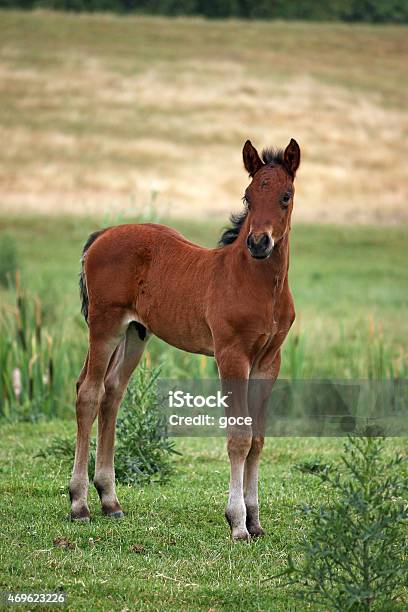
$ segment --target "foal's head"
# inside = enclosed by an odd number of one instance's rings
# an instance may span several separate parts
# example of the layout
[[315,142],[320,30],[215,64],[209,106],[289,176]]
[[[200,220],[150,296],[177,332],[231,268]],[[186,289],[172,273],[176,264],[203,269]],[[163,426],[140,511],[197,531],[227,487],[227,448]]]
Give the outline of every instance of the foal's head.
[[293,206],[294,188],[294,178],[300,162],[300,147],[293,138],[284,151],[265,150],[262,155],[262,160],[249,140],[245,144],[243,150],[243,157],[244,165],[252,180],[245,192],[245,199],[247,206],[247,221],[246,226],[248,230],[246,243],[251,256],[257,259],[266,259],[272,252],[275,244],[287,234],[290,228],[290,220]]

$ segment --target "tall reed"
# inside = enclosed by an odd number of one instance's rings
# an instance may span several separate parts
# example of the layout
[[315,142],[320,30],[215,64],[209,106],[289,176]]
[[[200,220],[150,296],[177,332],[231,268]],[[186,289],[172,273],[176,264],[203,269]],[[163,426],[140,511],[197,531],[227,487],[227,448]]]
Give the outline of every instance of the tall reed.
[[21,288],[20,275],[17,271],[15,287],[15,305],[3,305],[0,311],[0,416],[9,419],[19,418],[33,420],[43,417],[63,417],[73,408],[74,382],[79,369],[80,360],[75,350],[67,345],[63,338],[62,329],[50,332],[44,322],[44,310],[39,296],[33,296]]

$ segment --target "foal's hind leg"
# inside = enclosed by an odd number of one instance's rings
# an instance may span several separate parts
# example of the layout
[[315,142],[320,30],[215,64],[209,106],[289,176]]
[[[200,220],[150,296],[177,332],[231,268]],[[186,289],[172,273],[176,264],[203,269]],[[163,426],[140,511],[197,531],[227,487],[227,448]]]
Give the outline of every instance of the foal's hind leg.
[[79,381],[76,406],[77,424],[77,439],[74,466],[69,488],[71,503],[71,519],[89,520],[90,515],[87,503],[88,483],[88,459],[91,428],[97,414],[104,391],[104,378],[112,355],[123,333],[123,326],[120,320],[116,319],[108,323],[100,317],[97,324],[90,324],[90,340],[86,373],[84,365]]
[[77,396],[79,391],[79,390],[86,376],[87,371],[88,367],[89,355],[89,351],[88,349],[87,353],[83,367],[77,380],[76,386],[76,390]]
[[118,347],[112,360],[105,378],[105,393],[100,406],[98,417],[98,439],[97,454],[94,483],[100,497],[103,513],[114,518],[121,518],[123,513],[116,495],[115,484],[114,457],[115,430],[117,413],[129,380],[135,368],[139,362],[147,342],[139,337],[138,331],[134,325],[129,325],[125,338]]

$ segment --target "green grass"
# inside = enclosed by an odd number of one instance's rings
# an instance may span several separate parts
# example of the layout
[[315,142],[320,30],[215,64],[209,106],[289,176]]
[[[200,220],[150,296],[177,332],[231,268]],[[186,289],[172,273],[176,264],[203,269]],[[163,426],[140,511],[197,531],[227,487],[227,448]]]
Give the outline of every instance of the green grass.
[[[71,524],[67,519],[69,508],[67,489],[68,475],[58,462],[35,458],[35,454],[59,431],[73,432],[73,423],[54,421],[50,423],[9,425],[2,428],[0,496],[2,500],[0,511],[0,557],[1,563],[0,590],[62,590],[68,593],[70,610],[121,610],[125,609],[168,610],[300,610],[293,589],[283,588],[279,582],[262,582],[283,569],[289,552],[297,559],[297,543],[306,526],[298,507],[303,504],[316,504],[326,499],[324,490],[313,475],[303,474],[295,467],[297,463],[318,458],[324,463],[337,463],[342,443],[335,439],[268,439],[262,460],[260,494],[263,524],[268,534],[266,538],[249,544],[231,544],[223,515],[228,486],[228,463],[222,439],[180,439],[176,445],[183,455],[177,459],[177,473],[168,484],[139,488],[117,487],[126,512],[126,520],[115,522],[101,516],[96,491],[91,488],[91,510],[94,520],[88,525]],[[387,452],[397,449],[407,454],[406,440],[389,439],[387,443]],[[65,538],[73,545],[72,549],[57,548],[52,542],[57,538]],[[132,552],[134,545],[142,548],[141,552]]]

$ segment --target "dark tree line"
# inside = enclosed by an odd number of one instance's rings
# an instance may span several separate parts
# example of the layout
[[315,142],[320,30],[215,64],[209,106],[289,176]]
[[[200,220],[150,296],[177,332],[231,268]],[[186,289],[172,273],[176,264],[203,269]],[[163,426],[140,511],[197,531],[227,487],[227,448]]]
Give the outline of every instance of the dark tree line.
[[379,23],[408,23],[408,0],[258,0],[254,2],[250,0],[0,0],[0,8],[20,8],[24,9],[43,8],[81,12],[112,11],[110,12],[156,14],[173,16],[186,15],[200,15],[212,18],[235,17],[253,19],[277,19],[320,20],[360,21]]

